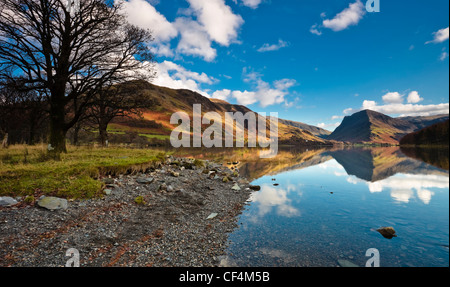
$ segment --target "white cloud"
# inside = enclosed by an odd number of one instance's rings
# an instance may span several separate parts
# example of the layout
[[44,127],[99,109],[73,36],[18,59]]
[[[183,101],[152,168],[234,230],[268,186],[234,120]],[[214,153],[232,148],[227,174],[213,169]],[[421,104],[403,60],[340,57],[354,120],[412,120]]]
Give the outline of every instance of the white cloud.
[[[148,2],[144,0],[130,0],[121,2],[122,6],[121,7],[122,11],[127,17],[128,22],[141,28],[150,30],[155,41],[151,45],[151,52],[159,56],[173,57],[174,53],[171,48],[169,42],[178,36],[178,31],[174,25],[167,20],[165,16],[160,13]],[[119,3],[119,0],[115,1]]]
[[332,116],[331,120],[343,119],[343,116],[333,115],[335,116]]
[[356,1],[356,2],[349,5],[350,6],[338,14],[331,20],[327,19],[323,21],[323,26],[332,30],[336,32],[344,30],[353,25],[357,25],[361,19],[362,19],[366,12],[364,4],[359,0]]
[[414,191],[416,191],[417,197],[425,204],[429,204],[432,199],[432,197],[435,193],[429,190],[431,188],[447,190],[449,186],[448,177],[436,175],[422,175],[401,174],[373,183],[367,183],[370,192],[373,193],[383,192],[385,190],[390,190],[391,197],[396,201],[404,203],[408,203],[414,196]]
[[177,48],[177,52],[187,55],[202,57],[205,61],[211,62],[217,57],[217,51],[211,47],[212,43],[207,33],[199,23],[188,18],[181,17],[176,19],[175,25],[180,32],[181,36]]
[[274,82],[274,87],[278,90],[286,90],[296,85],[297,85],[297,81],[296,81],[292,79],[283,79]]
[[228,98],[231,96],[232,92],[231,90],[225,89],[223,90],[217,91],[213,93],[212,98],[218,99],[226,101],[228,101]]
[[448,53],[444,51],[440,56],[440,60],[442,61],[446,60],[449,56],[449,54]]
[[204,28],[204,29],[212,40],[224,46],[228,46],[237,39],[239,29],[244,22],[241,16],[234,14],[230,7],[226,5],[224,0],[187,0],[190,4],[194,14],[197,16],[198,21]]
[[363,110],[371,110],[393,116],[428,116],[442,114],[449,114],[449,103],[445,103],[425,105],[417,104],[424,100],[417,91],[413,91],[408,94],[406,105],[403,101],[404,95],[397,92],[389,93],[383,96],[384,105],[379,105],[376,101],[364,100],[360,109],[349,108],[342,111],[346,116]]
[[292,206],[292,201],[288,195],[293,190],[287,189],[287,190],[276,188],[266,185],[262,185],[260,192],[252,194],[250,198],[251,202],[257,203],[258,212],[258,216],[261,217],[275,209],[278,215],[287,217],[300,216],[300,211]]
[[122,6],[123,12],[127,13],[127,18],[130,23],[137,26],[151,30],[156,41],[161,42],[165,42],[169,41],[177,36],[178,32],[176,28],[161,14],[154,8],[151,4],[144,0],[130,0],[122,2]]
[[449,39],[449,27],[441,29],[438,31],[433,33],[434,37],[434,39],[430,41],[426,42],[426,44],[433,43],[441,43]]
[[314,34],[319,36],[323,34],[322,33],[319,29],[319,25],[318,24],[314,24],[310,29],[310,33]]
[[[206,61],[211,62],[216,58],[217,52],[212,46],[214,42],[224,46],[228,46],[233,43],[238,43],[237,39],[240,28],[244,22],[241,16],[234,14],[231,8],[226,4],[224,0],[185,0],[190,4],[189,8],[184,10],[183,16],[176,18],[173,23],[169,22],[164,15],[158,12],[152,4],[144,0],[128,0],[123,2],[122,11],[127,14],[128,21],[132,24],[152,31],[155,41],[151,44],[153,53],[159,56],[174,57],[175,53],[170,46],[170,41],[181,35],[178,45],[176,49],[177,55],[181,54],[201,57]],[[158,4],[154,0],[153,5]],[[118,2],[122,0],[114,0]]]
[[394,104],[403,103],[403,95],[397,92],[390,92],[383,96],[382,98],[385,103]]
[[244,91],[245,92],[237,91],[233,91],[232,96],[236,99],[239,104],[244,105],[250,105],[255,103],[258,101],[257,96],[258,95],[254,92]]
[[397,104],[379,105],[373,101],[364,101],[362,108],[358,109],[349,108],[344,110],[344,114],[348,114],[347,115],[355,113],[359,111],[368,109],[392,116],[428,116],[442,114],[449,114],[449,103],[444,103],[433,105],[402,104]]
[[243,5],[251,8],[254,9],[259,8],[257,7],[261,4],[262,0],[242,0]]
[[247,72],[247,68],[244,68],[244,82],[250,83],[255,87],[254,91],[232,91],[232,97],[236,99],[239,104],[244,105],[251,105],[257,103],[262,107],[266,107],[272,105],[285,103],[288,107],[290,104],[286,102],[285,97],[289,93],[289,89],[297,84],[297,81],[290,79],[285,79],[274,81],[272,85],[262,80],[262,74],[255,72]]
[[409,93],[407,100],[408,103],[415,104],[420,102],[424,100],[424,99],[420,97],[419,93],[417,91],[413,91]]
[[256,51],[260,52],[263,52],[276,51],[289,46],[289,43],[280,39],[277,44],[269,44],[267,43],[265,44]]
[[161,56],[168,57],[172,57],[174,56],[174,52],[171,48],[169,44],[165,44],[159,43],[154,46],[150,48],[151,52],[156,55]]
[[209,76],[204,73],[199,73],[190,71],[181,66],[169,61],[164,61],[164,62],[156,64],[157,75],[153,82],[156,85],[162,86],[174,89],[188,89],[197,92],[206,97],[210,97],[210,95],[204,90],[201,87],[202,84],[211,85],[218,81],[214,78]]
[[341,124],[338,122],[334,123],[327,123],[329,124],[323,123],[318,123],[316,126],[320,128],[325,129],[333,130],[339,126]]

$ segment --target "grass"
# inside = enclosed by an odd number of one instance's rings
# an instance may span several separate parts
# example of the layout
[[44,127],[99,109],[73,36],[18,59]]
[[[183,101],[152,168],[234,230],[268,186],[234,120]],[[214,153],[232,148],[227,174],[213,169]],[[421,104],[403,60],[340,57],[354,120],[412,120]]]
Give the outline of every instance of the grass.
[[102,176],[113,174],[142,171],[164,160],[165,154],[155,150],[122,148],[118,147],[103,148],[81,147],[75,147],[69,146],[67,154],[61,154],[61,160],[57,161],[47,158],[45,146],[33,146],[17,145],[4,149],[0,149],[0,196],[33,196],[43,194],[57,196],[70,199],[86,199],[102,196],[103,183],[98,179]]

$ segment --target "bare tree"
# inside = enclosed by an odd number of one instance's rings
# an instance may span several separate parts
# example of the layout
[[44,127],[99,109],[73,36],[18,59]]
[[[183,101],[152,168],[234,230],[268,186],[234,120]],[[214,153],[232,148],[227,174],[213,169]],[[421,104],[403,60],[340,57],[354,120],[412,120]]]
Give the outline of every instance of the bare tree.
[[34,144],[37,136],[41,136],[45,129],[44,126],[47,119],[47,105],[46,100],[37,93],[33,91],[19,91],[10,86],[9,83],[0,83],[0,134],[8,134],[8,140],[12,143],[25,142],[29,144]]
[[92,106],[89,107],[87,114],[90,120],[98,127],[100,143],[103,147],[107,145],[108,135],[107,129],[110,122],[114,119],[120,117],[125,117],[142,116],[142,109],[151,107],[155,103],[151,99],[144,94],[138,92],[142,82],[138,81],[132,81],[118,85],[107,86],[96,94],[93,100]]
[[14,82],[17,89],[26,90],[34,90],[46,97],[49,107],[49,143],[56,154],[66,151],[65,137],[67,132],[80,118],[93,98],[106,84],[153,76],[152,56],[147,45],[152,39],[150,32],[131,25],[126,21],[126,17],[122,14],[119,4],[111,0],[80,0],[77,9],[67,7],[67,0],[0,0],[0,81]]

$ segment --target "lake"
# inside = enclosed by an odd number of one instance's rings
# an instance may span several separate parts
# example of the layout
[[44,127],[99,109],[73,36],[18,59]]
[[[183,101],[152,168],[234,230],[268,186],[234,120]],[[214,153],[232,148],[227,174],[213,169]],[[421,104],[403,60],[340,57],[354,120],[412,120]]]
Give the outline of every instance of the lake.
[[[241,174],[252,180],[252,184],[261,186],[261,190],[253,193],[239,220],[238,227],[229,237],[228,255],[222,259],[222,266],[265,267],[303,267],[364,266],[374,254],[366,254],[367,250],[374,248],[379,252],[380,267],[420,267],[449,266],[449,187],[448,152],[446,159],[447,169],[433,162],[428,163],[405,155],[398,147],[368,148],[301,150],[292,149],[280,150],[277,158],[269,160],[256,160],[253,152],[234,155],[232,161],[239,161],[238,167]],[[375,230],[383,227],[394,227],[397,237],[388,240]],[[232,160],[224,156],[223,161]]]

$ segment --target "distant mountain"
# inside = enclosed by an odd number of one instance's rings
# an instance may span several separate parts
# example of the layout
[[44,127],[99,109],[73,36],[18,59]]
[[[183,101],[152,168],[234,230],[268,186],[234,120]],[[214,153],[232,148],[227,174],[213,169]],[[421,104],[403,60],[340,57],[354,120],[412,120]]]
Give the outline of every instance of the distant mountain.
[[442,122],[443,122],[449,119],[449,115],[434,115],[436,116],[408,117],[403,117],[397,118],[408,122],[409,122],[415,126],[419,129],[425,128],[437,123]]
[[279,119],[279,123],[280,122],[286,125],[295,127],[309,132],[315,136],[322,138],[324,138],[328,137],[331,133],[330,131],[314,126],[299,122],[289,120]]
[[439,122],[448,119],[448,115],[429,117],[413,117],[393,118],[378,112],[369,110],[365,110],[344,118],[343,122],[341,124],[331,135],[327,137],[327,140],[331,140],[354,143],[388,144],[398,144],[400,139],[407,134],[418,130],[429,122]]
[[415,132],[408,134],[401,139],[400,142],[401,145],[412,145],[416,146],[431,145],[436,145],[449,146],[449,120],[444,121],[446,122],[441,122],[427,127]]
[[[207,98],[193,91],[182,89],[178,90],[157,86],[144,81],[133,82],[135,92],[143,94],[150,99],[153,104],[146,109],[142,109],[143,119],[139,120],[138,119],[120,118],[115,120],[110,124],[109,131],[111,133],[136,132],[140,135],[150,138],[169,139],[172,130],[178,126],[170,124],[171,115],[176,112],[186,112],[192,118],[194,104],[201,104],[202,114],[210,112],[217,112],[223,119],[226,112],[243,112],[241,113],[254,112],[243,105],[234,105],[222,100],[212,99]],[[284,144],[307,145],[326,145],[330,144],[328,141],[318,137],[308,130],[304,130],[295,126],[286,124],[280,119],[278,127],[279,143]],[[236,128],[247,130],[248,126]],[[269,119],[267,119],[267,127],[270,126]],[[206,128],[210,125],[203,125],[202,128]],[[307,126],[308,129],[313,130],[313,127]],[[255,113],[256,117],[259,114]]]

